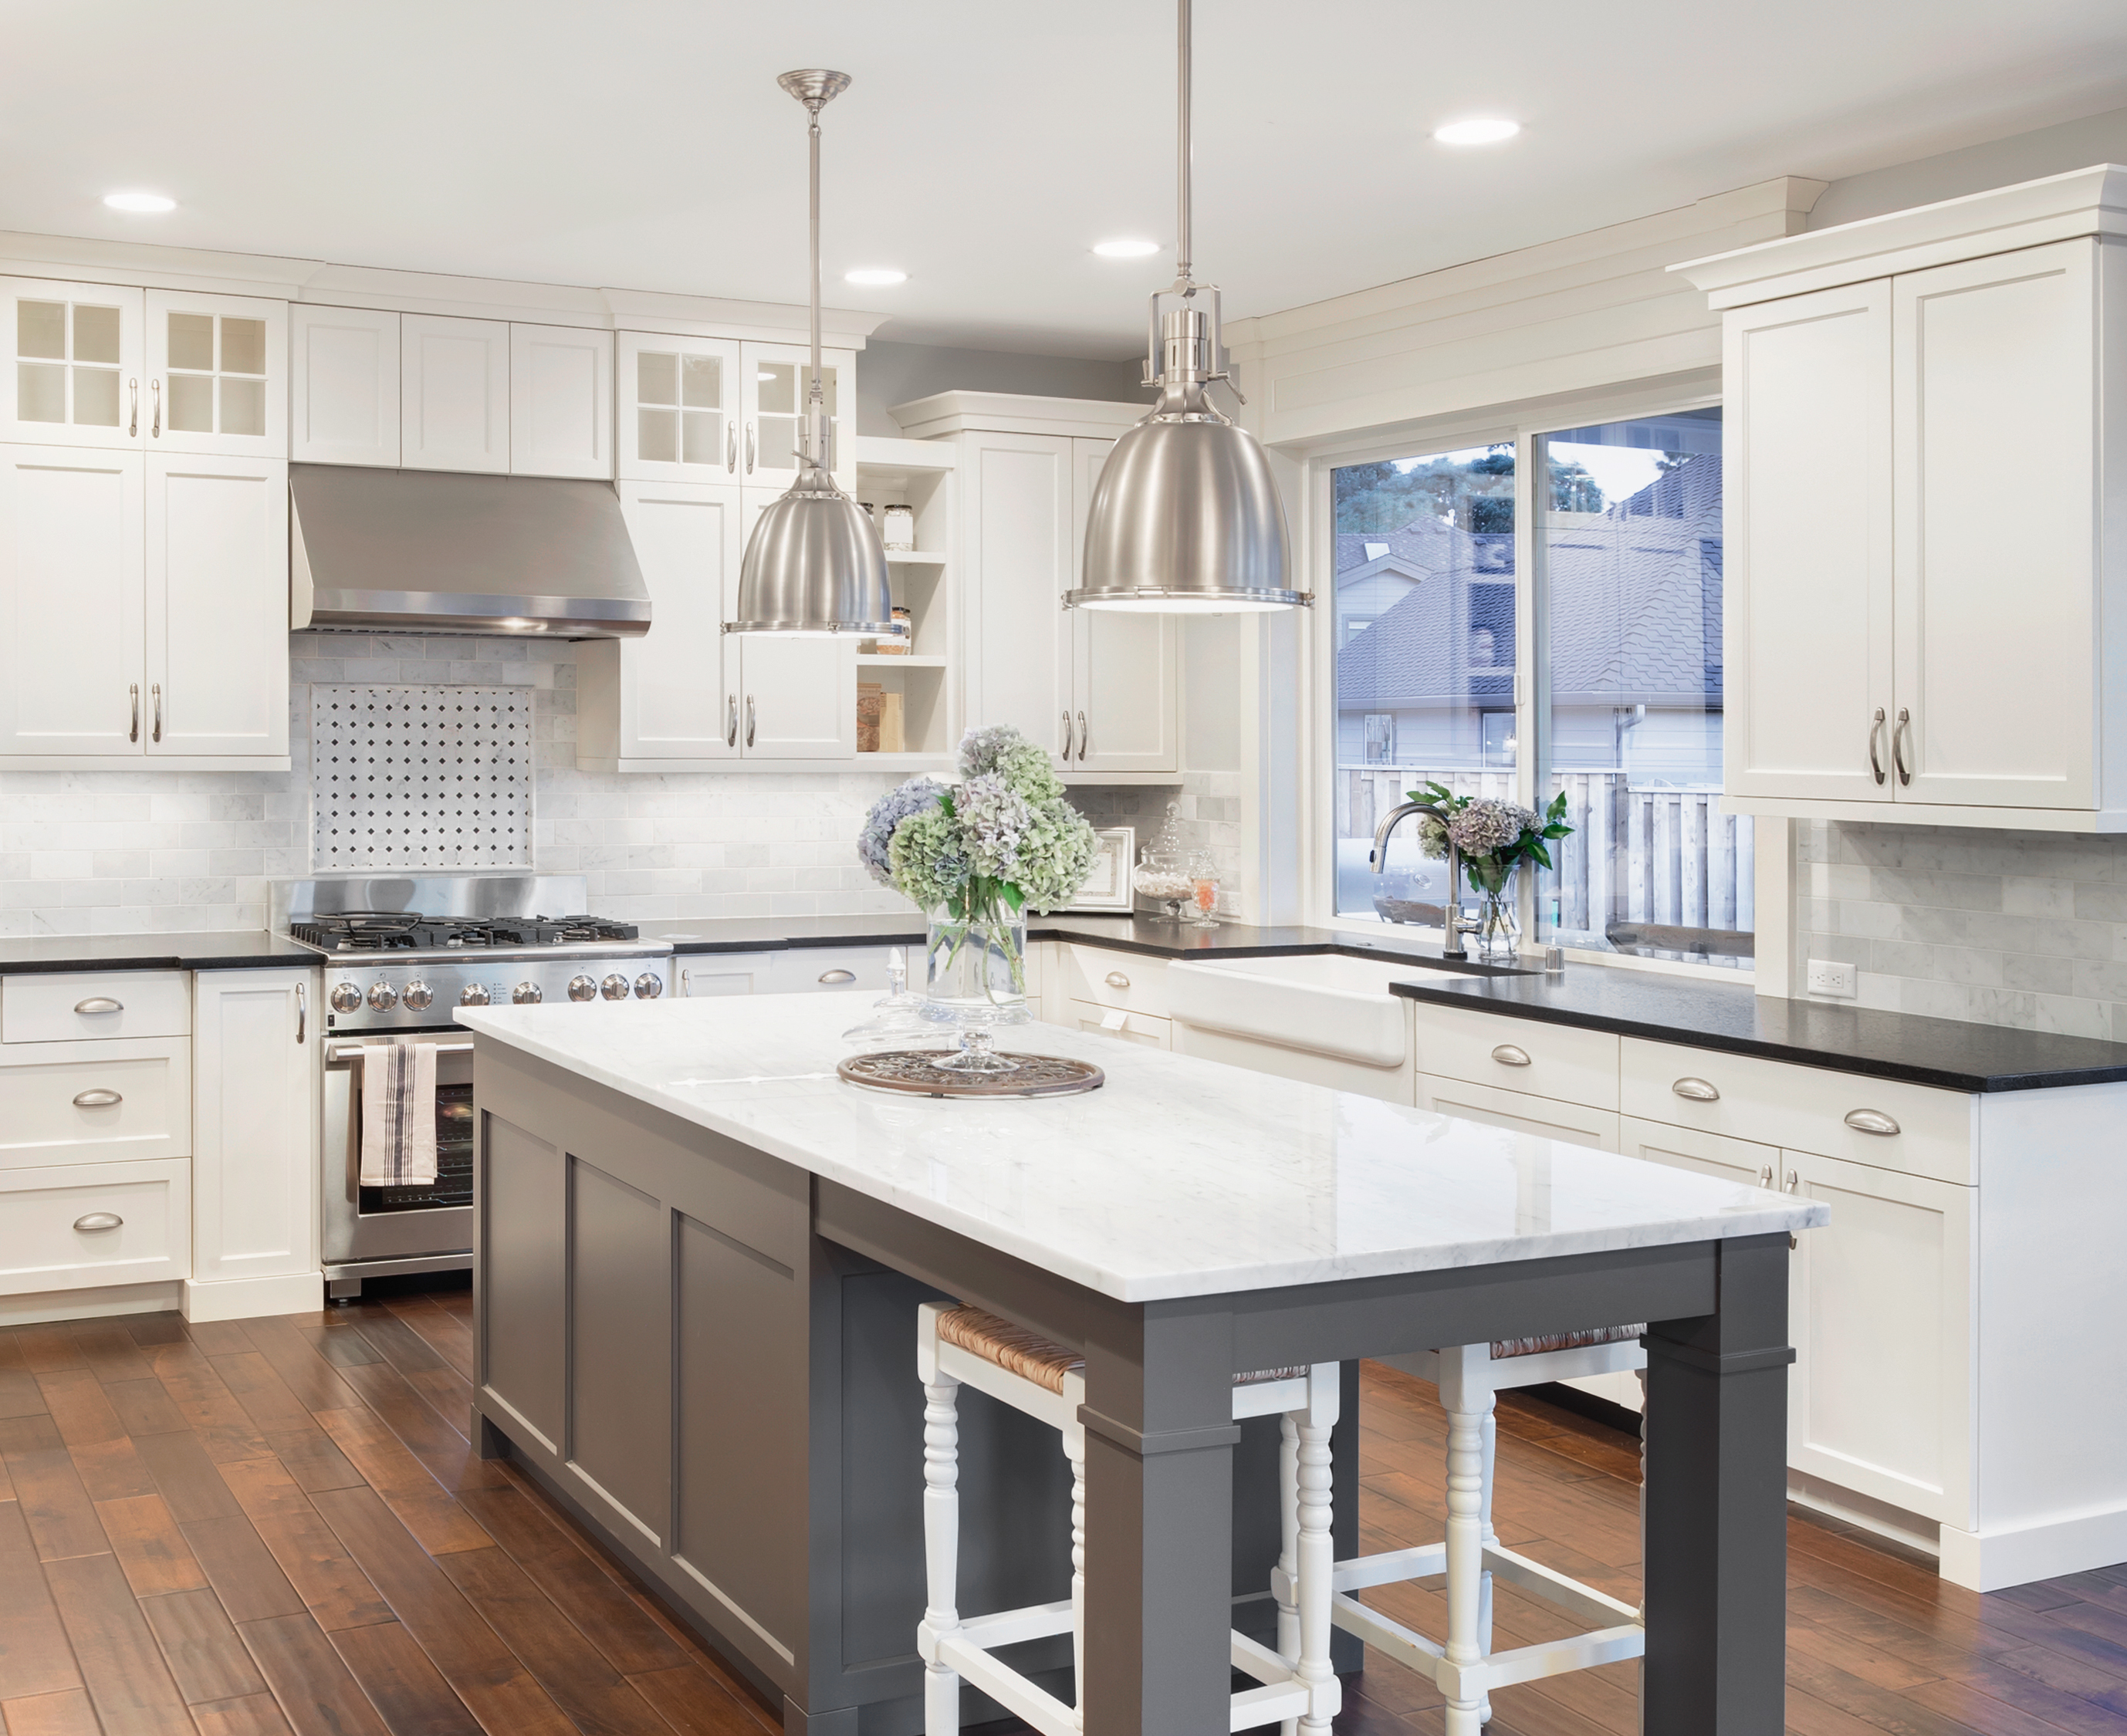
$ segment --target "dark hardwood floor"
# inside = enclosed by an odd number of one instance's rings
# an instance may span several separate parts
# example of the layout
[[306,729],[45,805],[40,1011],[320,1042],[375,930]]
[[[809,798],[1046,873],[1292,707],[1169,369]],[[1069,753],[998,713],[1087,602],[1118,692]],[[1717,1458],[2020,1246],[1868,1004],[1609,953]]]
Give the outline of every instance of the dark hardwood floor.
[[[760,1736],[777,1715],[509,1464],[481,1462],[469,1448],[470,1294],[443,1289],[310,1315],[196,1327],[166,1314],[0,1330],[0,1712],[8,1736]],[[2127,1736],[2127,1567],[1983,1597],[1942,1584],[1928,1568],[1836,1528],[1798,1518],[1791,1523],[1788,1728],[1798,1736]],[[1506,1541],[1630,1599],[1637,1594],[1637,1453],[1631,1438],[1523,1396],[1502,1405],[1499,1524]],[[1362,1525],[1370,1549],[1438,1537],[1445,1423],[1429,1386],[1369,1366],[1363,1410]],[[1618,1665],[1499,1693],[1492,1736],[1632,1736],[1633,1670]],[[1439,1731],[1439,1696],[1403,1671],[1380,1663],[1352,1681],[1339,1731],[1358,1736]],[[1497,1614],[1503,1641],[1561,1631],[1554,1615],[1501,1587]],[[1438,1630],[1438,1596],[1403,1587],[1378,1595]]]

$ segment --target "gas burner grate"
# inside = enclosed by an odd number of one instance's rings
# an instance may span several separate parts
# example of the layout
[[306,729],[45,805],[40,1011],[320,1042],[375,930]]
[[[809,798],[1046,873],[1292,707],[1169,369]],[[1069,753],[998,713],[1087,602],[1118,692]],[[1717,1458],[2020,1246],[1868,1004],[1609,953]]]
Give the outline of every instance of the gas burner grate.
[[332,952],[379,953],[500,948],[532,948],[571,944],[631,941],[640,936],[636,925],[585,915],[559,917],[431,918],[417,914],[348,913],[292,923],[290,934],[296,939]]

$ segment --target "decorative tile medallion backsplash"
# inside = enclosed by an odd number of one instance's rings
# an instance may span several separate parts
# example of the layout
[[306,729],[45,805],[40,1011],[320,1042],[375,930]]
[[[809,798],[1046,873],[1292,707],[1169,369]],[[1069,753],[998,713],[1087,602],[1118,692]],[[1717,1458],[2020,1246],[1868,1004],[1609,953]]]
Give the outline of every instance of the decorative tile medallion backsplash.
[[534,763],[532,689],[525,687],[318,685],[310,688],[311,863],[319,873],[364,872],[383,868],[466,869],[532,865]]

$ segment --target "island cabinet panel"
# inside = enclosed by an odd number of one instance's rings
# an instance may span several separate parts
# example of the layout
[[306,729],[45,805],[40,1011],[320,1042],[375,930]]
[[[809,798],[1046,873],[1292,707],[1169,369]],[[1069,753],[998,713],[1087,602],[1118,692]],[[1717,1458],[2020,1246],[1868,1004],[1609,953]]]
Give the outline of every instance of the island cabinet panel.
[[560,1148],[493,1113],[485,1115],[480,1173],[481,1370],[483,1397],[505,1407],[515,1437],[557,1455],[561,1451],[565,1398],[566,1162]]
[[671,1275],[665,1206],[656,1197],[572,1152],[569,1169],[569,1463],[579,1478],[591,1486],[611,1514],[659,1545],[665,1542],[671,1474],[670,1387]]

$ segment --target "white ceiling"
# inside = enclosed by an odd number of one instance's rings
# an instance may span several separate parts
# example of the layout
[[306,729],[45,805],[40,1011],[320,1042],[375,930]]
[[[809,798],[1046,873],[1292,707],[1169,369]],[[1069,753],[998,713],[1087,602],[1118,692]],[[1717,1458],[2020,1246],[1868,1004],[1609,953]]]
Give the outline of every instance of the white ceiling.
[[[803,296],[803,112],[773,82],[786,69],[826,64],[855,78],[826,116],[829,301],[893,314],[880,337],[1114,357],[1133,348],[1144,296],[1173,260],[1100,261],[1090,244],[1117,233],[1172,241],[1172,13],[1146,1],[611,0],[602,7],[548,0],[0,0],[0,228],[66,235],[119,236],[410,269],[790,301]],[[1486,6],[1393,0],[1198,0],[1196,257],[1238,314],[1271,311],[1668,207],[1783,173],[1828,179],[2127,104],[2127,6],[2116,0],[1524,0]],[[1518,117],[1528,130],[1509,145],[1452,152],[1428,137],[1442,119],[1488,110]],[[129,187],[169,193],[181,208],[159,219],[107,212],[100,196]],[[911,273],[898,289],[856,290],[838,281],[849,266],[884,263]]]

